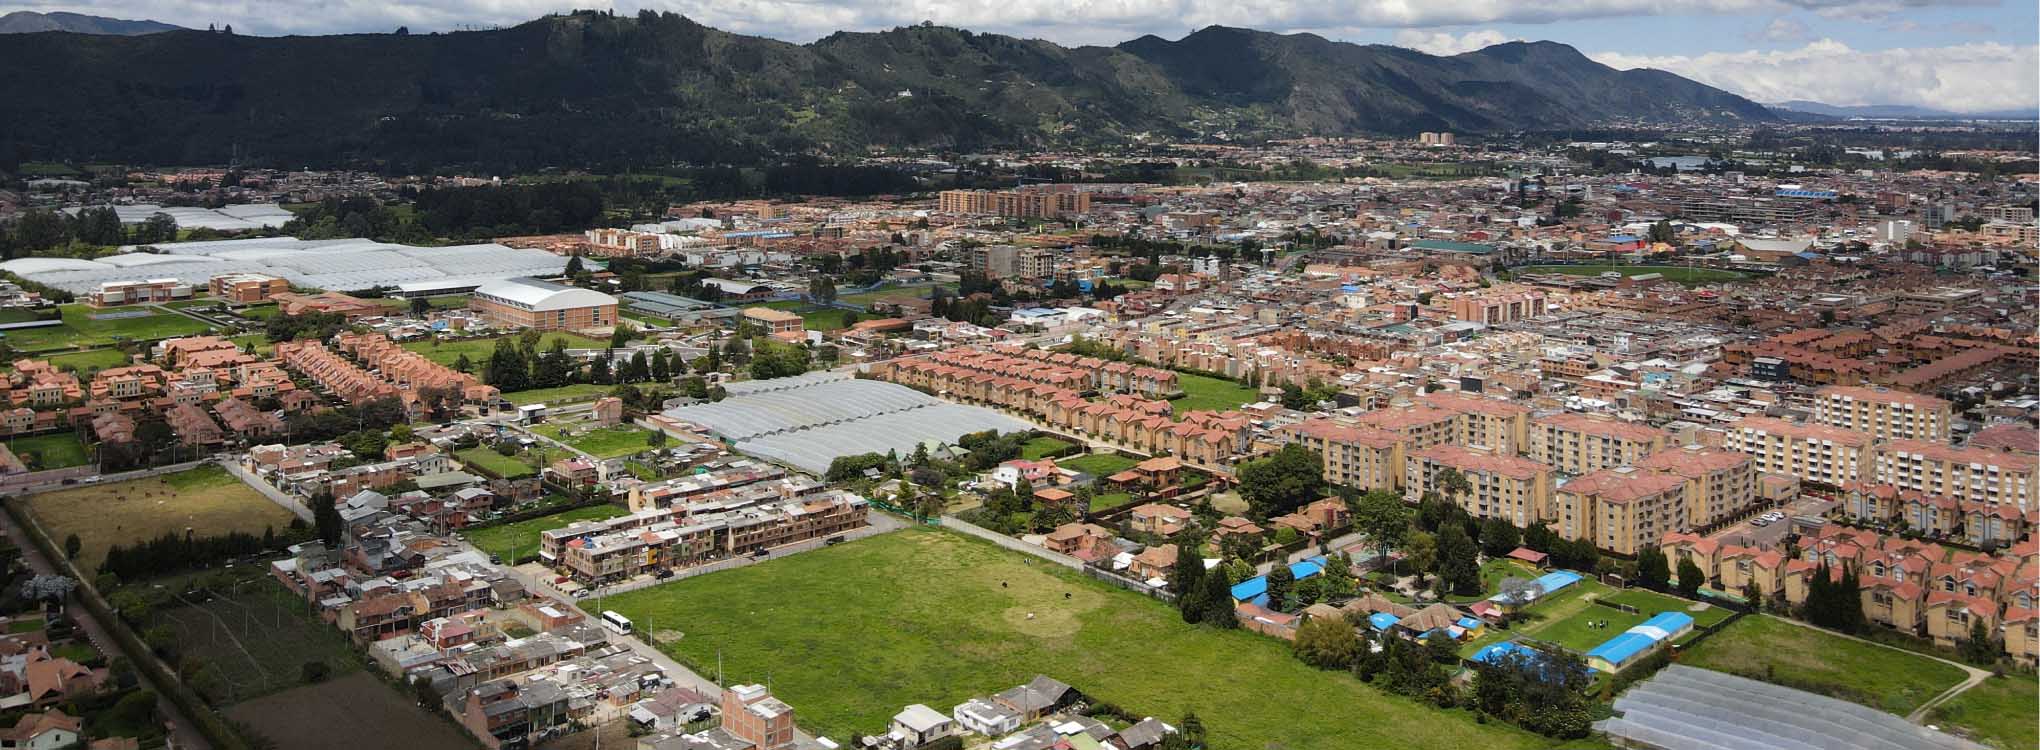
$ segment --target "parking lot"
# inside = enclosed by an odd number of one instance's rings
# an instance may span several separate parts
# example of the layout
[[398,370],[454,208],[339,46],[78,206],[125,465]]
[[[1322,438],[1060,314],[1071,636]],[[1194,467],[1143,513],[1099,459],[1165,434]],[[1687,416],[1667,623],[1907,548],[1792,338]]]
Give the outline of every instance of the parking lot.
[[[1811,495],[1800,495],[1782,508],[1770,511],[1755,511],[1750,517],[1725,527],[1708,537],[1726,545],[1777,547],[1794,526],[1793,519],[1800,517],[1824,517],[1827,511],[1834,506],[1835,502]],[[1776,521],[1766,521],[1766,514],[1775,514]]]

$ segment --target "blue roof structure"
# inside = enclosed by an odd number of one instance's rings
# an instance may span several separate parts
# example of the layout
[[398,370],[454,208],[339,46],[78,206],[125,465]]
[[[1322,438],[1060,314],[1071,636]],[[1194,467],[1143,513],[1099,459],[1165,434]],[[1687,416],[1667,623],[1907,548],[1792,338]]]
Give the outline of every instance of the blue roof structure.
[[1634,235],[1610,235],[1606,241],[1618,243],[1630,243],[1639,241],[1640,238]]
[[1644,634],[1633,632],[1626,632],[1604,642],[1587,653],[1589,659],[1599,658],[1613,665],[1622,665],[1632,658],[1655,645],[1658,641]]
[[1680,633],[1690,628],[1695,624],[1695,620],[1691,616],[1678,612],[1663,612],[1632,628],[1631,631],[1647,628],[1654,628],[1663,632],[1668,636]]
[[1481,620],[1471,617],[1462,617],[1454,623],[1459,627],[1468,630],[1473,630],[1481,627],[1485,624]]
[[1482,648],[1471,656],[1470,660],[1477,663],[1490,663],[1512,653],[1518,653],[1527,658],[1537,656],[1539,652],[1520,645],[1513,641],[1505,641]]
[[1386,612],[1378,612],[1372,614],[1367,618],[1370,626],[1379,631],[1386,631],[1393,627],[1401,619]]
[[1579,574],[1567,571],[1555,571],[1536,578],[1535,582],[1543,592],[1547,595],[1579,582],[1582,578]]
[[[1266,592],[1267,586],[1266,576],[1262,575],[1251,578],[1234,585],[1231,590],[1233,598],[1237,601],[1243,601],[1262,606],[1267,606]],[[1326,563],[1323,557],[1314,557],[1291,564],[1289,568],[1295,580],[1299,581],[1322,572]]]
[[1796,189],[1779,189],[1774,192],[1775,197],[1830,200],[1837,198],[1838,194],[1833,191]]

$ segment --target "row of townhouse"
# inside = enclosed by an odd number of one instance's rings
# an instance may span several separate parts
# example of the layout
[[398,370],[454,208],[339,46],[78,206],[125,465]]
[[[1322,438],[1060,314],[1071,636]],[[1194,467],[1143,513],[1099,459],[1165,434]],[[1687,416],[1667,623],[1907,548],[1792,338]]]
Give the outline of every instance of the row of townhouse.
[[683,504],[666,507],[650,507],[613,519],[580,522],[541,533],[539,549],[540,561],[584,584],[599,584],[662,569],[680,568],[742,555],[752,551],[825,538],[866,526],[870,507],[863,497],[840,490],[829,490],[785,498],[774,493],[741,501]]
[[288,367],[310,378],[321,387],[351,404],[357,404],[398,396],[394,385],[377,377],[352,361],[327,349],[323,342],[316,340],[297,340],[277,343],[274,356]]
[[1888,484],[1905,491],[1946,497],[1961,501],[2015,506],[2022,511],[2034,510],[2040,458],[2030,451],[1951,446],[1944,442],[1899,438],[1879,443],[1872,433],[1818,424],[1801,424],[1770,417],[1746,417],[1730,426],[1724,440],[1724,447],[1751,455],[1760,471],[1791,476],[1835,487],[1858,483]]
[[1905,491],[1891,485],[1852,483],[1842,487],[1838,509],[1843,515],[1859,522],[1898,527],[1938,539],[1956,539],[1977,547],[2003,547],[2027,536],[2040,522],[2040,510],[2023,510],[2013,505],[1999,504]]
[[383,334],[371,333],[342,333],[335,337],[335,346],[353,357],[403,393],[408,406],[412,406],[421,390],[443,390],[458,393],[465,403],[486,403],[494,401],[501,393],[496,388],[482,383],[476,376],[441,365],[418,353],[404,348]]
[[1133,394],[1154,398],[1167,398],[1181,393],[1178,374],[1169,370],[1035,348],[1005,346],[992,349],[956,348],[930,354],[927,359],[936,363],[1066,387],[1081,391],[1093,390]]
[[1868,621],[1933,640],[1938,646],[1951,647],[1969,638],[1979,621],[2013,660],[2032,667],[2040,657],[2040,540],[2027,540],[1994,555],[1829,524],[1802,538],[1794,557],[1774,549],[1728,545],[1693,534],[1673,533],[1663,537],[1662,548],[1675,566],[1682,560],[1692,560],[1721,590],[1738,591],[1751,587],[1763,597],[1797,606],[1804,604],[1814,576],[1824,567],[1837,579],[1848,569],[1858,576],[1862,608]]

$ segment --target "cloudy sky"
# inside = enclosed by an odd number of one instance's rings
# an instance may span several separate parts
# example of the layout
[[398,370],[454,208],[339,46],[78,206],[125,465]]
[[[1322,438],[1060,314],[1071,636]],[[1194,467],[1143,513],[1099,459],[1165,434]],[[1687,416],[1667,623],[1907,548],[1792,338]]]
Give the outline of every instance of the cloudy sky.
[[1570,44],[1610,66],[1662,68],[1766,102],[1803,99],[1839,105],[1907,104],[1963,111],[2034,110],[2040,106],[2040,8],[2034,0],[580,0],[32,0],[25,3],[0,0],[0,10],[70,11],[126,18],[148,18],[193,27],[232,23],[238,32],[268,35],[388,31],[402,25],[418,32],[507,25],[573,7],[609,7],[626,14],[646,7],[677,12],[718,28],[805,43],[835,30],[876,30],[928,20],[975,30],[1043,38],[1066,44],[1112,44],[1147,33],[1174,39],[1211,23],[1314,34],[1344,41],[1393,44],[1450,55],[1511,39],[1553,40]]

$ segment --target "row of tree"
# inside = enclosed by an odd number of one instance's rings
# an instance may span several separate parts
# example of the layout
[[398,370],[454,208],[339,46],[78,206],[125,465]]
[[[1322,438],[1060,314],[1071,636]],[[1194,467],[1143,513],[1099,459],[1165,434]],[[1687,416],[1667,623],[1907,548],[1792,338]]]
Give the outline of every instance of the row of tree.
[[0,260],[45,255],[74,243],[95,248],[105,248],[128,244],[144,245],[176,241],[180,230],[174,218],[165,213],[156,213],[133,227],[124,226],[112,207],[84,208],[75,214],[39,209],[27,211],[11,222],[0,223]]

